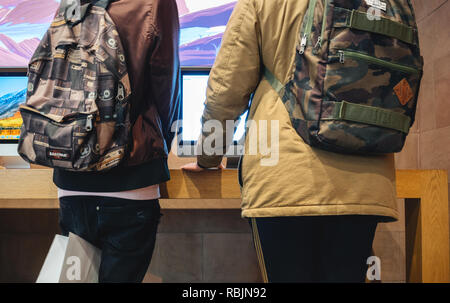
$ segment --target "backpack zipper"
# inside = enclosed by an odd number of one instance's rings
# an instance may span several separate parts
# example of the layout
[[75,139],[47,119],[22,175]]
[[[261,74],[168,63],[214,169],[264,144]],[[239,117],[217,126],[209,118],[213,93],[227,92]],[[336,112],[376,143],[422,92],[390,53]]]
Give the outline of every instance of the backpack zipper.
[[328,4],[329,0],[324,0],[324,10],[322,22],[321,34],[318,39],[316,44],[313,50],[313,54],[317,54],[321,48],[322,46],[323,38],[325,33],[326,25],[328,10]]
[[75,113],[67,115],[63,117],[57,117],[53,115],[44,114],[37,110],[29,106],[25,105],[21,105],[20,108],[26,111],[32,112],[48,119],[54,122],[62,125],[65,122],[63,121],[69,119],[73,119],[72,124],[73,122],[74,124],[75,120],[83,119],[86,115],[86,119],[85,130],[90,132],[93,128],[93,124],[94,116],[92,113]]
[[319,50],[322,46],[322,36],[319,36],[319,37],[316,44],[313,49],[313,54],[316,55],[318,54]]
[[86,125],[85,130],[88,132],[92,131],[93,127],[93,125],[92,121],[94,116],[91,113],[89,116],[88,114],[86,121]]
[[310,2],[307,14],[307,21],[305,29],[304,34],[301,40],[300,48],[299,52],[301,55],[304,54],[308,41],[308,39],[311,33],[314,19],[314,15],[315,7],[317,3],[317,0],[310,0]]
[[380,59],[367,55],[358,52],[350,51],[338,50],[339,58],[339,62],[344,65],[346,57],[354,58],[362,60],[381,66],[387,67],[387,68],[410,74],[420,74],[420,69],[408,66],[401,64],[389,62],[384,60]]

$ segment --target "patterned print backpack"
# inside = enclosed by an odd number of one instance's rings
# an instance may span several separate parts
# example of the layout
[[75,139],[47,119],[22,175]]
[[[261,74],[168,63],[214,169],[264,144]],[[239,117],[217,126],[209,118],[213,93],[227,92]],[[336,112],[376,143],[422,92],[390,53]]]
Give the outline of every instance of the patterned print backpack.
[[414,121],[420,84],[423,72],[423,60],[420,54],[417,27],[413,8],[409,0],[310,0],[308,9],[303,22],[297,50],[294,71],[290,81],[285,85],[279,82],[269,70],[265,70],[265,77],[279,94],[289,113],[293,126],[306,143],[314,147],[338,153],[367,154],[381,154],[398,152],[402,150],[407,135]]
[[28,73],[29,80],[26,104],[21,107],[20,111],[24,122],[19,143],[19,154],[27,161],[41,165],[61,168],[74,171],[102,171],[118,166],[126,155],[130,135],[129,104],[131,91],[124,53],[117,30],[106,9],[110,1],[100,0],[81,6],[77,0],[62,0],[60,9],[50,27],[30,61]]

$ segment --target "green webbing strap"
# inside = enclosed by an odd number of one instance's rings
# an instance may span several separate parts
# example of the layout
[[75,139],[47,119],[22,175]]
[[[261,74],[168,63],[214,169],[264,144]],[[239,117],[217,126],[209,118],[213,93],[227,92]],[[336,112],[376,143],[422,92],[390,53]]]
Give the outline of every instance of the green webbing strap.
[[369,18],[369,15],[363,12],[360,12],[356,10],[352,10],[347,12],[346,26],[352,28],[359,30],[367,31],[388,36],[399,39],[407,43],[412,44],[416,44],[415,37],[415,30],[411,27],[395,21],[382,17],[376,18],[378,17]]
[[400,113],[385,109],[364,105],[350,103],[343,101],[337,103],[333,115],[323,120],[343,120],[361,123],[383,127],[400,131],[407,134],[409,133],[411,118]]
[[284,86],[275,76],[271,71],[266,68],[265,67],[264,76],[266,79],[271,85],[276,92],[280,95],[281,95],[281,91],[283,90]]
[[[379,126],[400,131],[408,134],[411,123],[411,118],[400,113],[385,109],[370,106],[351,103],[343,101],[341,102],[337,102],[333,114],[321,120],[343,120]],[[265,67],[264,76],[276,92],[281,96],[284,85]]]

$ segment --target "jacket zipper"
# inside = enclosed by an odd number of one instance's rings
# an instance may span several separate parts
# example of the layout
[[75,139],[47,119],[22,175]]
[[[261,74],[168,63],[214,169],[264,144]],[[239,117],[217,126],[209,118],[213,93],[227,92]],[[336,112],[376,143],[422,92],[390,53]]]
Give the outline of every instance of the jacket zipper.
[[307,14],[307,21],[305,29],[303,36],[301,40],[300,48],[299,52],[301,55],[304,54],[308,41],[308,39],[311,33],[314,19],[314,13],[317,1],[318,0],[310,0],[310,2]]
[[321,48],[322,46],[323,38],[325,33],[326,25],[328,11],[329,7],[328,9],[329,0],[324,0],[324,9],[322,22],[321,35],[320,35],[316,44],[313,50],[313,54],[317,54]]
[[389,62],[384,60],[380,59],[367,55],[358,52],[350,51],[338,50],[339,58],[339,62],[344,65],[345,61],[345,58],[348,57],[363,60],[377,65],[386,67],[390,69],[400,71],[405,73],[414,74],[419,74],[420,70],[419,69],[396,63]]

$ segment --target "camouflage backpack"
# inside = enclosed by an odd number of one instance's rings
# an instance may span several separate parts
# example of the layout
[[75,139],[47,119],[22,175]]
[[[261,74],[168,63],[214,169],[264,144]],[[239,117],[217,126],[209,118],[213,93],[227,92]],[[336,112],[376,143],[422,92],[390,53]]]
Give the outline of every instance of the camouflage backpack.
[[292,76],[287,84],[280,83],[269,70],[265,70],[265,77],[279,94],[289,113],[293,126],[306,143],[314,147],[339,153],[370,154],[392,153],[401,151],[410,128],[414,121],[423,65],[423,60],[420,54],[417,28],[413,8],[409,0],[311,0],[303,22]]
[[124,158],[128,150],[130,132],[129,105],[131,90],[124,53],[116,27],[106,10],[110,1],[105,0],[93,1],[81,7],[79,0],[62,0],[59,11],[29,63],[27,101],[20,109],[23,120],[19,145],[19,154],[27,161],[41,165],[75,171],[102,171],[118,166]]

